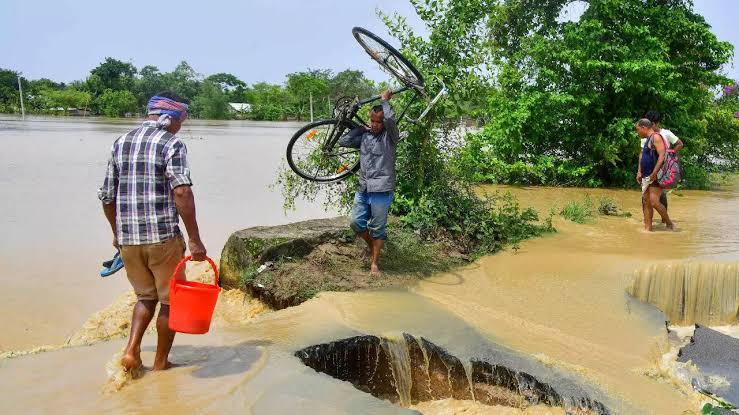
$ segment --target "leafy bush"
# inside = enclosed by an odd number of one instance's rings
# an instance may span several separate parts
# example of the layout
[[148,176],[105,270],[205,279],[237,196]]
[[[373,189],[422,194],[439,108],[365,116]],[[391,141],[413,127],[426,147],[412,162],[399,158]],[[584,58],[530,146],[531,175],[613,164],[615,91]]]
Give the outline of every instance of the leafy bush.
[[587,223],[594,216],[593,211],[594,207],[590,197],[587,195],[583,201],[571,201],[565,205],[565,206],[560,212],[561,216],[573,222],[581,224]]
[[489,144],[490,136],[490,131],[487,127],[483,132],[467,135],[464,147],[459,151],[458,156],[454,161],[461,174],[465,174],[474,182],[483,183],[561,186],[598,187],[603,183],[594,175],[593,166],[580,166],[574,161],[546,155],[531,156],[528,161],[519,160],[509,163],[505,161],[497,154],[494,146]]
[[108,117],[118,117],[123,116],[127,113],[136,113],[138,108],[137,100],[135,96],[131,91],[124,90],[115,91],[107,88],[97,100],[97,105],[100,109],[101,113]]
[[212,119],[226,119],[230,118],[230,110],[227,96],[218,84],[211,81],[205,81],[202,85],[199,93],[195,98],[191,110],[194,116],[201,118]]
[[461,182],[454,182],[450,180],[433,186],[417,199],[401,198],[393,207],[395,211],[402,214],[402,223],[418,232],[426,239],[442,238],[452,240],[463,252],[479,255],[497,252],[508,244],[514,244],[528,238],[555,231],[549,218],[539,225],[537,212],[530,208],[521,209],[512,194],[478,196],[469,185]]

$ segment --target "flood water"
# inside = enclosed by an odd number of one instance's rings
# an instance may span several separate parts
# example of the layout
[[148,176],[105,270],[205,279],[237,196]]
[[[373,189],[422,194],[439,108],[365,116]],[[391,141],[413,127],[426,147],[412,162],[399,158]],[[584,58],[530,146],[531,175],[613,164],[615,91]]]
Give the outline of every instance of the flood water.
[[[696,396],[656,370],[657,362],[668,347],[663,314],[625,294],[635,275],[663,265],[692,263],[727,264],[739,262],[739,186],[730,186],[719,191],[687,191],[670,196],[670,212],[677,224],[678,232],[643,232],[638,191],[489,187],[484,192],[513,192],[525,206],[533,206],[543,213],[589,194],[597,207],[599,197],[613,198],[632,218],[599,216],[582,226],[555,217],[558,233],[522,243],[519,248],[484,258],[461,269],[431,277],[405,290],[323,294],[303,305],[276,312],[264,312],[253,302],[221,296],[219,324],[206,336],[177,336],[171,359],[182,366],[164,373],[150,373],[111,392],[105,368],[125,342],[124,338],[0,361],[0,389],[7,398],[0,400],[2,413],[36,412],[139,413],[155,412],[288,414],[293,413],[412,413],[303,366],[292,353],[307,346],[362,334],[392,337],[403,332],[426,338],[464,360],[482,354],[491,343],[525,357],[581,385],[615,414],[677,414],[700,408]],[[2,348],[10,351],[61,343],[79,329],[86,317],[110,304],[128,288],[124,275],[97,278],[98,262],[111,253],[109,233],[95,196],[111,141],[132,123],[45,120],[34,122],[1,121],[0,189],[5,197],[0,212],[4,234],[0,248],[0,285],[6,301],[0,306],[3,328]],[[331,215],[315,205],[302,205],[288,217],[282,215],[280,194],[267,188],[283,155],[285,142],[298,125],[233,123],[195,123],[182,131],[191,157],[199,217],[208,249],[217,256],[230,231],[253,225],[265,225]],[[525,411],[478,405],[474,402],[447,400],[416,405],[424,413],[559,414],[559,410],[534,406]],[[145,338],[144,363],[152,361],[155,335]],[[128,319],[126,312],[105,315],[105,320]]]
[[[136,127],[139,121],[131,119],[115,121],[45,118],[21,122],[7,117],[0,119],[0,228],[3,234],[0,240],[0,289],[4,300],[0,305],[0,351],[27,348],[35,345],[61,342],[74,333],[89,315],[109,304],[130,287],[123,274],[104,279],[99,277],[100,263],[113,255],[111,231],[102,213],[96,193],[102,182],[111,145],[118,136]],[[277,167],[282,163],[286,142],[300,125],[288,123],[206,122],[189,120],[180,134],[188,148],[201,235],[210,255],[217,259],[226,240],[232,231],[250,226],[282,224],[303,219],[330,216],[319,204],[301,204],[295,212],[284,215],[279,190],[271,189]]]

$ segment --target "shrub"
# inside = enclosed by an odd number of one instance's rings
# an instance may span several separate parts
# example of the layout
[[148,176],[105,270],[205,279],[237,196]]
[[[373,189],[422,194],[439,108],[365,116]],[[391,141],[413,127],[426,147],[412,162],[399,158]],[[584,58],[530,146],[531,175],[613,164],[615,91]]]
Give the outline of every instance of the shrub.
[[476,255],[480,255],[497,252],[508,244],[514,244],[528,238],[555,231],[550,217],[540,224],[537,212],[530,208],[521,209],[512,194],[478,196],[469,185],[462,182],[449,181],[431,187],[428,191],[415,200],[401,198],[393,208],[406,211],[401,220],[403,224],[417,231],[423,237],[428,239],[445,238],[450,240],[464,252]]
[[560,212],[561,216],[575,223],[583,224],[589,221],[594,216],[593,211],[594,207],[591,199],[587,194],[583,201],[570,201]]
[[599,206],[598,210],[601,215],[612,216],[619,216],[619,207],[614,199],[606,197],[602,197],[599,202]]
[[98,99],[97,104],[102,114],[108,117],[120,117],[125,115],[128,113],[136,113],[138,109],[137,101],[135,96],[132,92],[125,90],[115,91],[107,88]]

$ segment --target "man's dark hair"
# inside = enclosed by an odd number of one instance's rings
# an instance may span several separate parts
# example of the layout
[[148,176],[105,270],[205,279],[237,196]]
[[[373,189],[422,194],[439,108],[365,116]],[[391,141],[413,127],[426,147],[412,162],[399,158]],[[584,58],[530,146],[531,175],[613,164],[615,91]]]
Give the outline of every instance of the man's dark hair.
[[654,123],[660,123],[661,121],[662,116],[661,116],[660,112],[659,112],[655,110],[651,110],[646,113],[644,117]]
[[158,96],[170,99],[179,102],[187,104],[189,104],[190,103],[176,93],[170,90],[166,90],[160,92],[155,95]]
[[642,118],[644,119],[640,119],[637,123],[637,126],[644,128],[650,128],[653,126],[653,122],[650,120],[646,118]]
[[376,105],[372,107],[372,112],[374,113],[378,113],[383,112],[383,108],[382,105]]

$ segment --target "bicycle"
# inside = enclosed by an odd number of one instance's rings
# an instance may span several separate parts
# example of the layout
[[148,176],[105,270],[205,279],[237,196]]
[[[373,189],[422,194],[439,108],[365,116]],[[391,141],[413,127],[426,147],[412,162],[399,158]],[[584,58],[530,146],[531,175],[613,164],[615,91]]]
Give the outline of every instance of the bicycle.
[[[359,169],[359,149],[338,147],[337,143],[344,134],[353,129],[368,124],[359,114],[361,108],[380,99],[380,94],[364,99],[343,97],[336,100],[332,119],[321,120],[307,124],[295,133],[288,143],[286,155],[288,164],[297,175],[307,180],[323,183],[334,183],[344,180]],[[393,47],[372,32],[360,27],[351,29],[354,37],[367,53],[386,71],[395,77],[404,87],[391,91],[393,95],[406,92],[414,93],[396,119],[399,125],[404,118],[413,123],[419,123],[447,92],[442,81],[442,89],[429,103],[416,119],[406,118],[406,112],[414,102],[420,98],[428,100],[428,95],[425,90],[423,77],[410,61]]]

